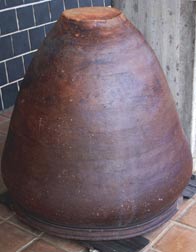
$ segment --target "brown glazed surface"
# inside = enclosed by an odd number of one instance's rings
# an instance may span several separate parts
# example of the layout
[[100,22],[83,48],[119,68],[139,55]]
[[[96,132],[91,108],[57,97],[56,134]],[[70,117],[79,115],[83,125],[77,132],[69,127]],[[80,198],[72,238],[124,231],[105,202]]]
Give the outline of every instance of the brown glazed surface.
[[179,121],[174,102],[162,70],[153,52],[137,29],[116,9],[100,7],[69,10],[65,11],[36,54],[25,76],[12,118],[2,160],[2,171],[4,180],[15,202],[17,213],[25,222],[54,234],[70,238],[89,239],[115,239],[137,235],[153,228],[165,221],[175,211],[175,202],[191,176],[192,162],[190,151]]

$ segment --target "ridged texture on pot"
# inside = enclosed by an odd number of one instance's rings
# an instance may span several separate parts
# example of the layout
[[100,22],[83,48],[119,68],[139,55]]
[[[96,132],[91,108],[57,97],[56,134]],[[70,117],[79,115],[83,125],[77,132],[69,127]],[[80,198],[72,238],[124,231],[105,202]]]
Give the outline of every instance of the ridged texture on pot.
[[[18,210],[18,215],[28,222],[28,215],[49,224],[45,231],[57,234],[49,226],[54,224],[66,230],[59,235],[67,237],[86,239],[110,239],[136,235],[154,227],[162,222],[154,224],[137,232],[137,227],[157,218],[174,204],[191,176],[192,160],[189,148],[180,124],[173,99],[164,75],[155,55],[138,30],[117,9],[96,7],[97,8],[83,8],[65,11],[49,34],[36,54],[24,78],[12,117],[2,160],[2,172],[4,180],[13,198],[18,209],[22,209],[23,214]],[[125,235],[121,235],[119,231],[128,228],[134,229]],[[104,236],[104,231],[114,230],[113,234]],[[74,234],[74,229],[82,230],[80,236]],[[94,237],[89,234],[96,229]],[[73,231],[71,236],[66,228]],[[82,235],[85,230],[90,233]]]

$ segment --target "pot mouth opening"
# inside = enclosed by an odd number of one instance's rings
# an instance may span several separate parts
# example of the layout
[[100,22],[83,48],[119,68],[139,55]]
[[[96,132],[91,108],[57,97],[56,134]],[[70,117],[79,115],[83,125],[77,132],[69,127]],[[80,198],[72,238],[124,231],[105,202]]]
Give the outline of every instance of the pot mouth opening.
[[75,21],[87,22],[90,21],[90,22],[97,21],[105,21],[113,19],[122,14],[123,13],[119,10],[115,8],[105,7],[80,7],[82,8],[77,8],[66,10],[62,13],[62,16],[70,20]]

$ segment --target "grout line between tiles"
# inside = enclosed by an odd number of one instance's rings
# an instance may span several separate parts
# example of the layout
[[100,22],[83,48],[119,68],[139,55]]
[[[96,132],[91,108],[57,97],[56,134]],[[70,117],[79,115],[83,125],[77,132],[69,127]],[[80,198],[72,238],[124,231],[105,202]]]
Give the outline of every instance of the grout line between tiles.
[[13,84],[19,81],[23,80],[23,78],[22,78],[15,80],[11,82],[5,84],[0,87],[0,89],[4,88],[5,87]]
[[152,247],[150,243],[142,249],[141,252],[149,252],[150,249],[151,251]]
[[19,21],[16,9],[15,8],[15,13],[16,19],[17,27],[18,31],[20,29],[19,26]]
[[25,66],[24,60],[24,56],[21,57],[22,59],[23,71],[24,75],[26,71]]
[[63,9],[66,10],[65,2],[66,1],[62,0],[63,4]]
[[191,200],[184,210],[180,211],[180,207],[179,209],[178,212],[179,210],[179,215],[178,215],[176,220],[172,220],[172,221],[176,221],[180,219],[195,203],[195,202],[192,198]]
[[34,27],[37,27],[36,21],[35,14],[34,6],[32,6],[33,19],[34,23]]
[[[1,34],[1,38],[12,35],[18,33],[25,31],[31,30],[37,28],[41,27],[46,25],[55,23],[57,20],[56,20],[42,24],[38,25],[37,26],[35,22],[35,25],[24,29],[19,30],[9,33],[2,35]],[[33,14],[34,16],[35,19],[35,14]],[[5,61],[4,59],[3,61]]]
[[158,242],[174,225],[174,223],[170,221],[170,222],[166,228],[158,235],[157,236],[157,237],[153,239],[150,243],[151,246],[155,246],[153,245]]
[[2,109],[3,111],[5,109],[4,104],[2,92],[2,89],[0,87],[0,96]]
[[22,56],[32,53],[37,51],[37,49],[33,50],[32,50],[28,52],[15,56],[5,60],[1,61],[0,62],[1,63],[5,62],[5,63],[10,60],[21,57]]
[[6,218],[1,217],[2,219],[2,220],[1,224],[6,222],[7,224],[7,221],[15,215],[15,213],[13,213],[13,214]]
[[186,224],[181,223],[174,220],[171,220],[171,222],[177,225],[188,229],[192,231],[196,232],[196,228],[193,227]]
[[[32,47],[30,37],[29,30],[27,30],[27,34],[29,46],[30,52],[32,51]],[[22,56],[23,56],[23,55],[22,54]]]
[[148,245],[142,250],[140,251],[143,252],[149,252],[149,250],[152,250],[152,252],[163,252],[157,249],[153,248],[151,244],[150,244]]
[[[140,252],[149,252],[150,249],[152,252],[163,252],[159,250],[152,247],[151,247],[146,250]],[[173,251],[172,250],[172,252],[173,252]]]
[[4,61],[5,69],[5,70],[7,82],[6,84],[3,85],[6,85],[8,83],[9,83],[8,71],[7,67],[7,63],[5,62]]
[[47,34],[46,30],[46,26],[44,26],[44,36],[45,38]]
[[31,244],[40,239],[43,234],[43,231],[41,234],[36,236],[36,237],[26,244],[17,250],[16,252],[21,252],[25,250],[23,249],[25,249],[31,245]]
[[27,228],[23,227],[19,224],[15,223],[10,220],[12,218],[9,218],[6,222],[18,228],[19,229],[20,229],[26,232],[27,233],[31,234],[37,237],[41,235],[39,234],[43,234],[42,233],[38,234],[35,233],[29,229],[28,230],[28,225]]
[[163,252],[157,249],[152,248],[152,251],[155,252]]
[[20,90],[19,81],[18,83],[17,81],[17,85],[18,93]]
[[[52,240],[45,238],[47,237],[43,237],[42,240],[48,243],[53,246],[55,246],[60,249],[61,249],[66,252],[70,252],[68,251],[60,246],[59,246],[54,242],[56,241],[50,241]],[[88,248],[85,247],[83,248],[82,249],[77,251],[78,252],[87,252],[86,249]],[[76,240],[71,240],[76,242],[78,241]]]
[[37,240],[40,238],[38,237],[36,237],[29,242],[17,250],[15,251],[18,252],[24,251],[24,249],[26,249],[28,247]]
[[[48,8],[49,16],[49,20],[52,21],[51,18],[52,20],[52,16],[51,7],[49,3],[48,2]],[[45,27],[45,26],[44,25],[44,27]]]
[[11,34],[10,38],[11,42],[11,48],[14,56],[13,57],[15,56],[15,51],[13,43],[13,36]]

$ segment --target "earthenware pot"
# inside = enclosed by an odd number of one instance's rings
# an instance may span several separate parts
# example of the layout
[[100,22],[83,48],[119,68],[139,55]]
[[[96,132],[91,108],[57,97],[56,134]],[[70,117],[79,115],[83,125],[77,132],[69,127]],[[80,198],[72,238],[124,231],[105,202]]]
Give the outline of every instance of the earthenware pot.
[[66,10],[46,38],[34,58],[24,78],[12,117],[2,160],[2,172],[4,180],[13,199],[16,212],[19,218],[30,225],[57,236],[76,239],[101,240],[118,239],[140,235],[160,225],[170,218],[176,210],[176,201],[187,183],[191,175],[192,161],[190,151],[182,129],[166,79],[154,53],[141,34],[118,9],[95,7]]

